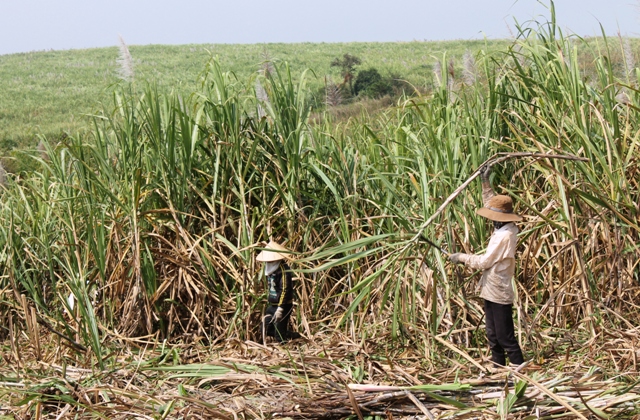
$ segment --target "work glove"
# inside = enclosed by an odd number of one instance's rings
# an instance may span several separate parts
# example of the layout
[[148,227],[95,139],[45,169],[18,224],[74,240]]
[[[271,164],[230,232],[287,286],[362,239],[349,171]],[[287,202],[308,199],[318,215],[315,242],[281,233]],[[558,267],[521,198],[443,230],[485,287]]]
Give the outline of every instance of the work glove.
[[481,169],[481,179],[483,183],[486,182],[488,183],[491,170],[491,166],[489,165],[488,165]]
[[284,312],[282,307],[278,307],[276,311],[273,316],[273,321],[271,322],[275,323],[280,322],[281,319],[283,318]]
[[462,253],[452,253],[454,254],[450,254],[449,257],[448,257],[451,262],[457,264],[463,264],[463,262],[461,260]]

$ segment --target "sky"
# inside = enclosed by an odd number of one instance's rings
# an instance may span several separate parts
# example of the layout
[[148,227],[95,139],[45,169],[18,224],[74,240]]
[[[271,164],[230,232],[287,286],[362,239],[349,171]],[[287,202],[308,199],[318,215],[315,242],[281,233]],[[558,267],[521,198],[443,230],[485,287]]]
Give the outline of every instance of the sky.
[[[508,38],[515,32],[515,20],[522,24],[532,20],[547,21],[549,16],[548,0],[410,0],[329,0],[319,1],[297,0],[71,0],[0,0],[0,54],[34,51],[93,48],[118,45],[120,35],[128,45],[236,43],[394,41]],[[640,0],[555,0],[557,20],[563,30],[583,36],[600,35],[600,23],[608,35],[640,36]]]

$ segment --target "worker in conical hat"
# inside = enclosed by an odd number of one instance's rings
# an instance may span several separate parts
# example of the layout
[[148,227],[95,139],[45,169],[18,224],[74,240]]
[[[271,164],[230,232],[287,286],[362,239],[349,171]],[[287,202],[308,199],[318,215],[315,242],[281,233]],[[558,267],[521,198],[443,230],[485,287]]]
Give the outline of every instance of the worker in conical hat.
[[492,363],[503,367],[506,363],[505,352],[511,364],[519,365],[524,362],[522,351],[516,338],[512,316],[512,307],[515,296],[512,281],[514,275],[518,228],[515,223],[522,220],[522,216],[513,213],[513,203],[511,197],[504,195],[496,195],[490,185],[489,176],[490,166],[482,172],[482,191],[484,206],[476,211],[477,214],[493,222],[494,229],[485,253],[481,255],[476,255],[457,253],[449,255],[449,259],[455,263],[463,264],[473,269],[484,270],[478,286],[480,290],[480,297],[484,299],[485,320],[487,337],[492,354]]
[[293,299],[294,293],[293,286],[292,273],[286,262],[290,255],[290,251],[275,241],[270,241],[263,251],[256,258],[256,260],[264,263],[264,271],[267,281],[268,305],[263,320],[263,330],[266,335],[274,337],[280,342],[285,342],[291,339],[301,337],[298,333],[290,331],[288,327],[293,308]]

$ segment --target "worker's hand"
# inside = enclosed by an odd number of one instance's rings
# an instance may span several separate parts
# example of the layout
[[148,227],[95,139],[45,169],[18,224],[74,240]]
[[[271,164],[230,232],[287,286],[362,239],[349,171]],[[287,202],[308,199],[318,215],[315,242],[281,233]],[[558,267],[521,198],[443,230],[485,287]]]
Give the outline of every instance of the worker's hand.
[[460,257],[464,254],[461,253],[454,253],[449,255],[449,260],[453,263],[457,264],[461,264],[464,262],[462,262]]
[[489,178],[491,170],[491,165],[487,165],[481,169],[481,178],[482,182],[489,182]]
[[283,318],[284,312],[282,307],[278,307],[275,313],[274,313],[272,322],[274,323],[281,322],[279,321]]

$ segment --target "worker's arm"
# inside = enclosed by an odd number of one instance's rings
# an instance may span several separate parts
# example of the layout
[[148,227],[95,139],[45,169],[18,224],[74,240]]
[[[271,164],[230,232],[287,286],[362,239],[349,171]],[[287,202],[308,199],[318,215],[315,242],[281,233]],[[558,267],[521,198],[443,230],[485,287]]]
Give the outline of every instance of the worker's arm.
[[293,290],[292,279],[292,275],[286,266],[282,266],[281,269],[282,270],[281,277],[281,283],[282,287],[279,299],[278,300],[278,306],[273,316],[273,321],[276,322],[280,322],[280,321],[284,315],[283,305],[291,302]]
[[488,167],[484,168],[481,174],[482,189],[482,193],[483,203],[486,207],[488,202],[494,195],[495,197],[495,193],[491,185],[489,179],[490,172],[491,166],[486,166]]
[[288,266],[282,265],[282,288],[280,296],[278,302],[278,306],[285,304],[291,303],[293,296],[293,287],[292,274],[289,270]]
[[458,262],[464,264],[472,269],[481,270],[486,270],[499,262],[505,258],[506,249],[509,239],[504,235],[492,235],[486,251],[484,254],[477,255],[471,254],[460,254],[457,258]]

